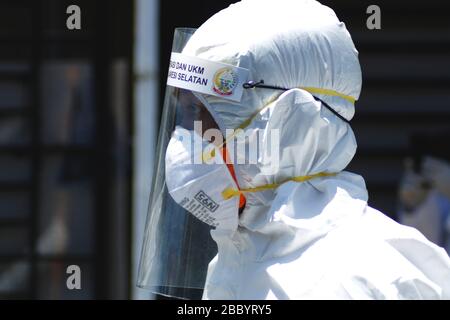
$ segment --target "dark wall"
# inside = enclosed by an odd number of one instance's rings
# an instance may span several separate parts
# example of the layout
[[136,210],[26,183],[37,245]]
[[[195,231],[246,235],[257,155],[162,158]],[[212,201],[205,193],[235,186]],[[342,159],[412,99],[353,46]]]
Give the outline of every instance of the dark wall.
[[[131,106],[130,73],[133,33],[133,2],[117,0],[112,1],[64,0],[5,0],[0,2],[0,298],[64,299],[123,298],[128,296],[129,270],[130,168]],[[66,8],[74,3],[81,8],[81,30],[71,31],[66,28]],[[77,264],[81,269],[81,290],[69,290],[66,286],[66,267]]]
[[[381,8],[382,30],[371,31],[366,28],[365,9],[373,2],[367,1],[329,1],[323,2],[334,8],[339,18],[345,22],[360,53],[360,59],[363,76],[363,86],[361,96],[357,104],[356,113],[352,126],[357,137],[359,149],[355,158],[348,169],[359,173],[365,178],[369,192],[369,204],[396,218],[397,202],[397,189],[403,170],[403,161],[406,156],[416,156],[419,149],[421,154],[433,154],[436,149],[447,150],[446,155],[438,154],[448,159],[449,142],[445,135],[450,127],[450,21],[448,17],[449,6],[441,1],[431,0],[426,2],[412,1],[376,1]],[[411,141],[414,135],[429,135],[436,135],[435,146],[421,146]]]

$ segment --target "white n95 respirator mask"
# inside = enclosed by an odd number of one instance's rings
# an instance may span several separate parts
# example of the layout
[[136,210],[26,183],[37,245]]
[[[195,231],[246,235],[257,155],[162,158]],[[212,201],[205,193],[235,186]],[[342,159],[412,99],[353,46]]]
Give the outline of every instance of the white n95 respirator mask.
[[[218,229],[235,231],[238,225],[239,197],[225,199],[223,192],[228,189],[237,189],[237,186],[222,156],[222,152],[215,146],[201,137],[193,130],[187,130],[177,125],[167,146],[165,162],[166,184],[169,194],[178,204],[202,221]],[[205,163],[204,154],[209,154],[213,157]]]

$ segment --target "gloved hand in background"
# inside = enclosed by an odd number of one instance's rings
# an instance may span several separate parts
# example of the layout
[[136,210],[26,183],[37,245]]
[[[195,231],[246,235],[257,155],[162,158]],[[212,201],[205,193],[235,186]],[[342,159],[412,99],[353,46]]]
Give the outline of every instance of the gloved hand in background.
[[423,159],[422,165],[422,174],[425,179],[431,183],[432,187],[450,199],[450,163],[444,160],[428,156]]
[[414,172],[413,167],[413,160],[410,158],[406,158],[404,162],[405,169],[400,185],[399,194],[399,198],[402,205],[405,211],[408,212],[413,210],[423,202],[426,198],[428,194],[429,189],[428,185],[427,180],[423,175]]

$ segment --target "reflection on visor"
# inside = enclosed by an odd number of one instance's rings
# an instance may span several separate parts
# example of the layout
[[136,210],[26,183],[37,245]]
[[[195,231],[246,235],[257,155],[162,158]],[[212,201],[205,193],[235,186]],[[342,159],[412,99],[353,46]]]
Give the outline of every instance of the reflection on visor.
[[[207,130],[212,129],[220,130],[218,125],[208,110],[198,98],[190,91],[183,89],[177,89],[174,90],[173,95],[177,102],[176,111],[176,116],[175,125],[180,126],[188,130],[196,130],[198,135],[204,137]],[[193,126],[197,120],[197,126]]]
[[[209,111],[195,95],[190,91],[167,86],[161,121],[151,192],[149,196],[149,204],[137,284],[140,288],[145,288],[157,294],[175,297],[200,299],[205,282],[208,265],[217,253],[217,246],[210,235],[211,227],[195,217],[174,201],[168,192],[166,184],[165,163],[166,149],[176,127],[180,126],[190,131],[195,131],[209,142],[207,130],[216,128],[220,133],[219,127]],[[195,29],[176,29],[174,37],[172,52],[181,52],[190,37],[194,33]],[[201,127],[194,126],[196,121],[201,122]]]

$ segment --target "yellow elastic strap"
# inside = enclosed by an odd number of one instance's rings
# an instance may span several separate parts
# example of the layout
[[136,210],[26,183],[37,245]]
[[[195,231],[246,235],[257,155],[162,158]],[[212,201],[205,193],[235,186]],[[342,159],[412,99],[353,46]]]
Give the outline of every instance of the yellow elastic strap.
[[289,181],[300,182],[304,182],[315,178],[333,176],[337,175],[337,173],[320,172],[320,173],[304,176],[299,176],[287,179],[279,183],[269,184],[257,187],[244,189],[240,189],[229,188],[225,189],[222,193],[223,199],[227,200],[233,197],[239,196],[242,194],[252,192],[258,192],[277,188],[281,185]]
[[311,93],[322,94],[324,95],[335,96],[342,98],[352,103],[353,105],[356,101],[356,99],[351,96],[343,94],[333,90],[329,89],[318,88],[312,87],[300,87],[300,89],[302,89]]
[[[212,149],[209,153],[205,151],[205,152],[202,153],[202,159],[203,163],[208,163],[211,159],[215,157],[215,149]],[[223,144],[219,147],[222,148],[224,144],[222,143]]]

